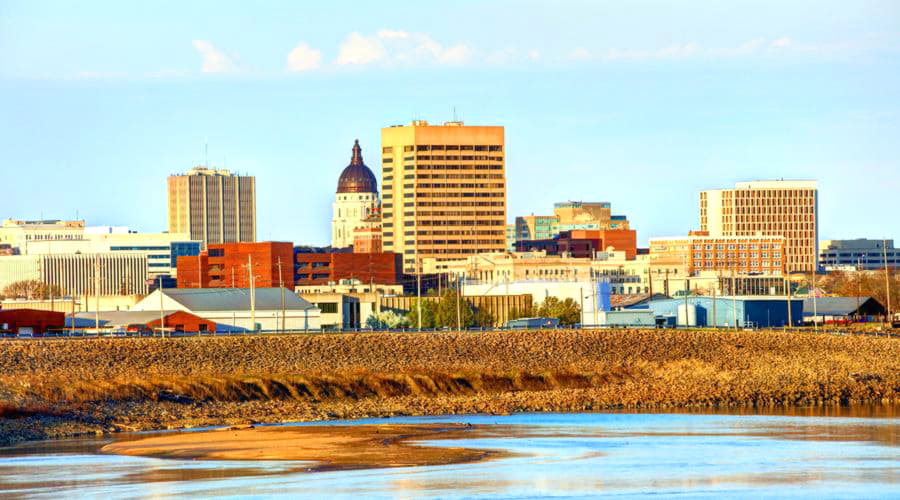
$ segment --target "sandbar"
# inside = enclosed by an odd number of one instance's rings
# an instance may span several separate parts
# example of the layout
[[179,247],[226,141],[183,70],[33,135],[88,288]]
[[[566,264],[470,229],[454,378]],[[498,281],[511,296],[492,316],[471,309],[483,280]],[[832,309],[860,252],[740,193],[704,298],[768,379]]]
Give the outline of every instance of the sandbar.
[[503,451],[424,445],[421,441],[469,438],[477,437],[483,426],[460,424],[368,424],[364,425],[272,426],[241,428],[230,428],[208,431],[183,432],[115,442],[104,446],[100,451],[111,454],[179,459],[222,460],[273,460],[309,462],[308,470],[321,470],[443,465],[481,461],[504,455]]

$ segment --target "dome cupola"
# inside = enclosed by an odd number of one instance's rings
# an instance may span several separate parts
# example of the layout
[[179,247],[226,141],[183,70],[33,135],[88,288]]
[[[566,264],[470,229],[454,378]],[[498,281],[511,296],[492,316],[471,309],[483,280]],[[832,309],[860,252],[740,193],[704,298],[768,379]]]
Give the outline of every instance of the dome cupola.
[[337,193],[377,193],[377,182],[375,177],[371,170],[364,164],[358,139],[356,139],[352,151],[351,163],[344,169],[339,178]]

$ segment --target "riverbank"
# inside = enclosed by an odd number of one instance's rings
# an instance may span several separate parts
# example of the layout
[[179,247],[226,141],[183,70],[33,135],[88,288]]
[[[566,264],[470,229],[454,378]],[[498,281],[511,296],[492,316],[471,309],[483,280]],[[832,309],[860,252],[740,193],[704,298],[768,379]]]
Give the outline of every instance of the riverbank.
[[900,401],[900,343],[897,339],[774,332],[726,332],[657,330],[466,332],[154,339],[18,340],[0,342],[0,444],[77,434],[241,424],[255,422],[289,422],[381,416],[532,412],[581,412],[620,408],[711,408],[829,406],[857,404],[893,405]]

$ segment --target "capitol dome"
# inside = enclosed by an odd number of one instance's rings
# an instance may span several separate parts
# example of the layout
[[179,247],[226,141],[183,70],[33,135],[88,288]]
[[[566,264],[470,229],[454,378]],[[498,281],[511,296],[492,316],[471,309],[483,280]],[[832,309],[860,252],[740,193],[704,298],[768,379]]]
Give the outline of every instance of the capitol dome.
[[372,171],[364,164],[361,153],[361,149],[358,139],[354,143],[351,161],[349,165],[344,169],[339,178],[337,193],[377,193],[377,181]]

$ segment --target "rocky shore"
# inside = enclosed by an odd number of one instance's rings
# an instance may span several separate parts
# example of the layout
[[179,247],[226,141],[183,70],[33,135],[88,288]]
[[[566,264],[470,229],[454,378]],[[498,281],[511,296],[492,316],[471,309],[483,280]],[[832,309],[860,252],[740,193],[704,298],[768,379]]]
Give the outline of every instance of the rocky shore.
[[773,332],[732,332],[631,330],[595,331],[549,331],[322,335],[155,339],[15,340],[0,341],[0,444],[80,434],[269,422],[311,421],[383,416],[532,412],[577,412],[616,409],[841,407],[856,404],[877,405],[892,413],[900,401],[900,339]]

